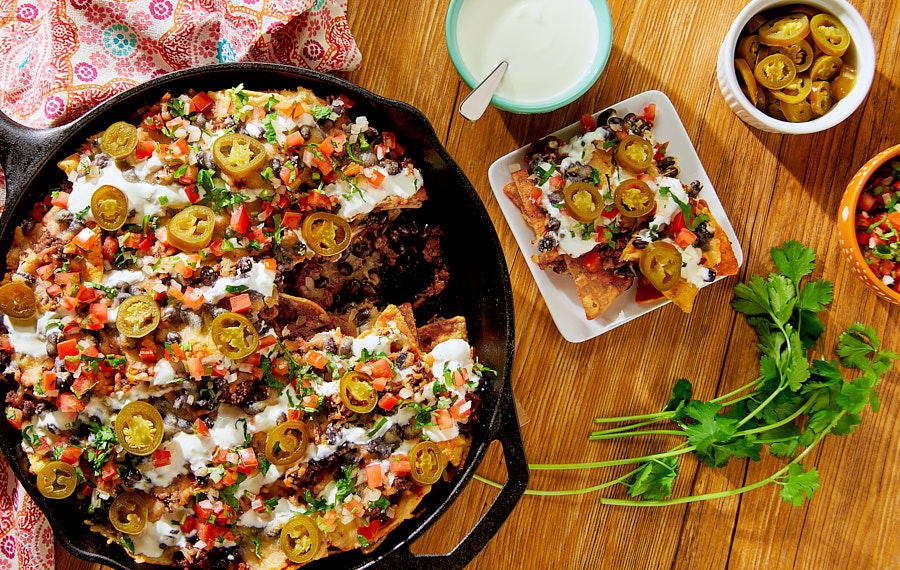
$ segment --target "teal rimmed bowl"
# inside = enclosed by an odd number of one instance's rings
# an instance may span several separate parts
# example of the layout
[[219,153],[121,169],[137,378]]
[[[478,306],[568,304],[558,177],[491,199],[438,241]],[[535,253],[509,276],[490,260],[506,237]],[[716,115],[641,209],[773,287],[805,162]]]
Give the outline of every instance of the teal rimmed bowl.
[[[594,85],[607,63],[612,45],[612,23],[610,10],[605,0],[588,0],[596,18],[597,28],[597,43],[587,70],[575,81],[567,85],[560,85],[559,90],[551,96],[539,99],[518,100],[495,93],[491,101],[492,105],[502,110],[522,114],[542,113],[556,110],[576,100]],[[447,15],[445,29],[447,46],[453,64],[464,81],[473,89],[485,78],[475,76],[464,60],[459,46],[458,27],[460,11],[464,3],[479,0],[451,0]],[[568,37],[560,38],[561,45],[568,43],[575,49],[586,49],[582,45]]]

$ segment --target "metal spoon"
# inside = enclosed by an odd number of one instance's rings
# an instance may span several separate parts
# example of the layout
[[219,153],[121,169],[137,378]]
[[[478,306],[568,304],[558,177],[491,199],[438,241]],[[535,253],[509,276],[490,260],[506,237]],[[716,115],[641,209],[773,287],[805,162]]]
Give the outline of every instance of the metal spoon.
[[494,92],[508,67],[507,61],[502,61],[476,88],[471,91],[461,103],[459,107],[459,113],[469,120],[474,121],[480,118],[485,111],[491,100]]

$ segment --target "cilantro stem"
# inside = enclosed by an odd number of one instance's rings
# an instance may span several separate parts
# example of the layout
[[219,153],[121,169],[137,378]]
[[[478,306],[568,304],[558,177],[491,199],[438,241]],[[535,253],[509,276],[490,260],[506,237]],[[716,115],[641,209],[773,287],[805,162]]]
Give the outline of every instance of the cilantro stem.
[[591,433],[591,436],[603,434],[610,434],[633,430],[635,428],[657,423],[667,418],[663,417],[663,418],[636,423],[603,430],[598,430]]
[[[616,479],[594,486],[585,488],[556,491],[532,490],[526,490],[523,494],[534,496],[568,496],[585,494],[601,490],[622,483],[639,471],[639,467]],[[502,489],[503,485],[476,474],[473,478],[495,488]]]
[[768,477],[754,483],[730,490],[663,500],[636,500],[600,498],[600,504],[618,506],[665,506],[690,503],[733,496],[765,486],[778,480],[787,472],[792,464],[799,463],[802,458],[829,433],[846,413],[846,412],[840,414],[833,420],[828,425],[805,449],[783,467]]
[[597,468],[625,465],[639,463],[676,456],[692,452],[695,446],[685,447],[687,443],[683,443],[667,452],[652,454],[641,457],[594,462],[563,464],[529,464],[529,470],[567,470]]
[[752,429],[736,432],[734,436],[737,437],[759,433],[763,433],[787,424],[794,421],[798,417],[806,412],[810,408],[814,401],[811,397],[807,402],[791,415],[775,423],[769,424]]
[[676,435],[674,436],[684,435],[684,432],[680,430],[644,430],[640,431],[636,431],[621,433],[597,434],[592,434],[589,436],[589,440],[598,440],[615,439],[625,437],[648,435]]
[[616,423],[649,420],[659,421],[673,416],[674,412],[659,412],[654,414],[635,415],[610,418],[595,418],[594,423]]
[[[747,389],[754,387],[763,379],[762,376],[758,376],[758,377],[746,384],[726,394],[717,397],[709,401],[717,403],[730,398]],[[723,404],[723,407],[727,406],[752,396],[754,394],[749,394],[734,401]]]

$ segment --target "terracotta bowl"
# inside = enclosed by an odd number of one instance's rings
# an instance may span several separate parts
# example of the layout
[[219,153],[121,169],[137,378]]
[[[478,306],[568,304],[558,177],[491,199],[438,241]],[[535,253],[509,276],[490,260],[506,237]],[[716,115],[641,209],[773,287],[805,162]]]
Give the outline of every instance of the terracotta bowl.
[[896,145],[885,150],[875,156],[859,169],[848,184],[841,201],[838,214],[838,233],[841,249],[849,263],[851,270],[882,298],[891,303],[900,304],[900,294],[885,285],[881,280],[869,267],[865,261],[861,252],[856,238],[855,219],[858,199],[870,176],[880,167],[888,161],[900,155],[900,145]]

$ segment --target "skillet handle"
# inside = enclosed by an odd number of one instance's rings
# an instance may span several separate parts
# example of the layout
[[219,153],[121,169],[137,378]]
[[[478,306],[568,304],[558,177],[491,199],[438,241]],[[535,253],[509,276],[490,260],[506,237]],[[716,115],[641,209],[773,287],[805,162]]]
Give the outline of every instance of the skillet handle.
[[6,179],[6,205],[4,211],[11,210],[22,193],[27,182],[52,155],[52,151],[66,134],[67,127],[57,127],[46,129],[36,129],[24,126],[16,122],[0,110],[0,159]]
[[524,494],[529,480],[529,471],[523,442],[518,422],[512,391],[508,387],[503,393],[498,412],[502,420],[493,434],[489,434],[489,441],[499,440],[503,448],[503,452],[508,474],[508,479],[486,512],[467,535],[451,552],[444,554],[412,554],[408,546],[395,550],[392,554],[392,564],[399,568],[418,568],[463,569],[482,550],[510,515],[518,502]]

